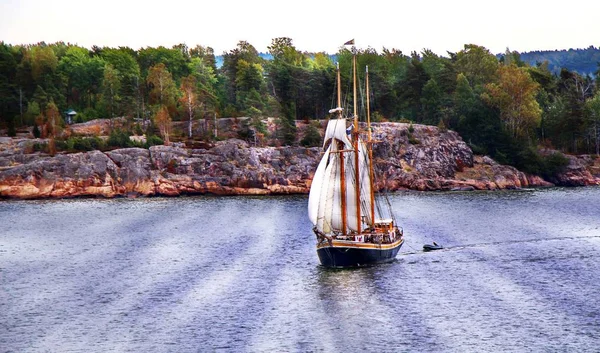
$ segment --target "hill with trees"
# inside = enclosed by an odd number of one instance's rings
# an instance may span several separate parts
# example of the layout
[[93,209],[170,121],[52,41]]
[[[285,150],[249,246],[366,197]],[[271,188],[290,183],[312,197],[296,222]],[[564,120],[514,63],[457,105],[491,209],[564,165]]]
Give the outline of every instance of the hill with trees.
[[[210,130],[194,131],[191,127],[199,118],[209,121],[216,117],[250,117],[252,131],[272,134],[269,139],[279,144],[312,143],[319,139],[299,137],[295,121],[327,118],[335,88],[335,63],[327,53],[306,53],[296,48],[290,38],[274,38],[268,49],[268,61],[250,43],[243,41],[224,55],[221,67],[212,48],[200,46],[190,48],[185,45],[141,49],[101,47],[86,48],[61,42],[51,44],[11,45],[0,43],[0,126],[10,135],[25,127],[33,127],[33,135],[59,140],[69,138],[61,133],[68,108],[77,111],[76,122],[99,118],[125,117],[125,132],[144,132],[148,135],[160,135],[164,142],[211,139]],[[598,67],[591,76],[569,69],[557,70],[549,60],[533,65],[529,61],[541,59],[509,51],[498,57],[484,47],[468,44],[460,51],[444,57],[427,50],[406,54],[394,49],[385,49],[380,53],[372,49],[357,51],[359,68],[369,65],[373,119],[377,121],[399,121],[433,125],[458,131],[476,153],[489,155],[501,162],[535,174],[546,173],[563,162],[538,153],[540,145],[572,153],[599,153],[600,137],[600,94],[595,79]],[[343,92],[349,92],[352,51],[343,47],[335,56],[341,67]],[[267,133],[261,117],[277,117],[277,129]],[[171,131],[173,120],[190,126],[182,131]],[[593,55],[598,49],[589,48],[586,55]],[[363,92],[358,102],[361,107],[365,99]]]
[[591,46],[585,49],[570,49],[566,50],[538,51],[524,52],[520,54],[522,60],[532,66],[546,62],[550,71],[556,74],[560,73],[561,68],[576,72],[581,75],[597,75],[598,67],[600,60],[600,49]]

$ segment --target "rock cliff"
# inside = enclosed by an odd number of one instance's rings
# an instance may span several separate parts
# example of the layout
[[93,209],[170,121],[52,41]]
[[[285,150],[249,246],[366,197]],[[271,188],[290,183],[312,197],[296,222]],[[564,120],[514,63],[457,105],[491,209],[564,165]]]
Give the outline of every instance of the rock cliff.
[[[117,196],[201,194],[208,193],[223,195],[254,195],[307,193],[315,170],[321,155],[320,148],[289,147],[252,147],[245,141],[230,139],[204,148],[192,149],[175,146],[154,146],[149,149],[131,148],[103,152],[97,151],[50,156],[34,151],[33,145],[36,140],[0,138],[0,198],[42,198],[90,196],[112,197]],[[420,190],[489,190],[554,185],[538,177],[527,175],[511,167],[498,164],[488,157],[476,156],[456,132],[441,131],[435,127],[397,123],[374,124],[374,154],[377,173],[376,187],[393,191],[405,189]],[[588,157],[572,157],[568,170],[553,181],[559,185],[600,185],[600,160]]]

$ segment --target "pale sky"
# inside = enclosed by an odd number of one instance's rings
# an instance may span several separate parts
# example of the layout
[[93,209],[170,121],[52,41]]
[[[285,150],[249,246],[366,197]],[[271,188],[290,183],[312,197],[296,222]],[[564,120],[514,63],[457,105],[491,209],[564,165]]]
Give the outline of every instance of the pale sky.
[[372,0],[365,1],[313,0],[292,1],[254,0],[189,1],[185,0],[140,1],[122,0],[104,0],[90,2],[83,0],[0,0],[0,40],[10,44],[32,44],[42,41],[49,43],[60,41],[76,44],[89,48],[93,45],[117,47],[128,46],[136,50],[148,46],[172,46],[182,42],[193,48],[196,44],[213,47],[217,56],[234,48],[239,40],[246,40],[258,50],[266,52],[272,38],[289,36],[298,50],[316,52],[323,51],[333,54],[345,41],[355,38],[357,47],[371,47],[380,52],[383,47],[400,49],[406,54],[426,48],[445,56],[447,51],[457,52],[470,43],[486,47],[494,54],[504,52],[507,47],[520,52],[542,50],[600,47],[600,0],[548,1],[513,0],[493,1],[449,0],[394,1]]

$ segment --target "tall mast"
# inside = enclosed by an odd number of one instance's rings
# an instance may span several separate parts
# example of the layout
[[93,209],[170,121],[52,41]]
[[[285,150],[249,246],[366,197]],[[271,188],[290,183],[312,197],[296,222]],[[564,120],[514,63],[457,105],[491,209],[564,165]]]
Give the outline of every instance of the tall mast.
[[367,121],[368,141],[369,167],[369,172],[370,176],[369,180],[370,184],[370,189],[371,223],[371,227],[374,227],[375,217],[374,187],[373,182],[374,177],[373,158],[373,147],[371,127],[370,114],[370,105],[369,82],[369,77],[368,66],[366,66],[366,103]]
[[341,108],[341,80],[339,62],[336,62],[336,66],[337,70],[336,69],[337,83],[337,102],[338,114],[338,118],[342,118],[342,110],[338,108]]
[[[340,177],[341,199],[342,221],[342,234],[346,234],[347,226],[347,217],[346,194],[346,187],[345,164],[344,152],[339,152],[340,156]],[[341,100],[341,78],[340,76],[339,61],[336,66],[337,66],[337,97],[338,119],[342,119]],[[337,146],[342,145],[340,150],[345,150],[345,146],[341,143]],[[332,143],[338,143],[333,141]]]
[[355,168],[355,185],[356,205],[357,233],[361,233],[361,219],[360,186],[360,175],[359,160],[358,139],[359,135],[358,126],[357,101],[357,92],[356,57],[356,53],[353,53],[353,90],[354,112],[354,122],[353,141]]

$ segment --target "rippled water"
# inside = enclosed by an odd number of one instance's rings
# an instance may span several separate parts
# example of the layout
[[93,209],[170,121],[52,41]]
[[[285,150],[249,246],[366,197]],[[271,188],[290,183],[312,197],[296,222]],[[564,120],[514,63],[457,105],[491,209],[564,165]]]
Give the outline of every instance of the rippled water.
[[[395,263],[353,270],[329,270],[319,266],[304,197],[206,197],[102,200],[22,201],[0,202],[0,352],[80,352],[119,351],[123,352],[284,351],[460,351],[597,351],[600,340],[600,188],[585,188],[489,193],[402,193],[393,195],[391,200],[408,238]],[[435,241],[446,246],[443,251],[422,253],[421,245]]]

